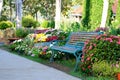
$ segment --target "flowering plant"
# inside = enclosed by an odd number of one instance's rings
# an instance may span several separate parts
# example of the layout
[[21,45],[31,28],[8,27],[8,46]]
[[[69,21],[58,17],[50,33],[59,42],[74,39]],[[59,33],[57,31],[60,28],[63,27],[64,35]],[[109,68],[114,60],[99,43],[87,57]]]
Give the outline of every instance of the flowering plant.
[[84,55],[82,57],[81,62],[82,62],[81,66],[83,71],[86,72],[91,72],[92,68],[91,67],[94,62],[96,62],[100,61],[105,60],[109,62],[114,62],[120,60],[120,53],[119,55],[120,51],[120,37],[116,36],[103,34],[103,35],[96,36],[93,40],[88,40],[85,42],[85,46],[83,50]]
[[47,37],[44,33],[39,33],[41,34],[37,34],[36,33],[34,42],[45,42]]

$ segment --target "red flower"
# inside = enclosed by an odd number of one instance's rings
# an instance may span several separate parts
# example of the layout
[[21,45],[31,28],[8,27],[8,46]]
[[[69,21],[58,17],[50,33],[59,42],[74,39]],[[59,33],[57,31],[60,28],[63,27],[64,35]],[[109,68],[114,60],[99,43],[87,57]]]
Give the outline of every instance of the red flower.
[[88,68],[89,69],[92,67],[89,65]]

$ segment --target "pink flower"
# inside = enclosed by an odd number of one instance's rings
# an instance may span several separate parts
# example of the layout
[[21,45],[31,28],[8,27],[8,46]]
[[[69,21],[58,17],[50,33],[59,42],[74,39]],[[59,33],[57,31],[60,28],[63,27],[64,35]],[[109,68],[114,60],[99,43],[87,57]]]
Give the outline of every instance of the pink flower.
[[86,40],[85,43],[86,46],[88,44],[90,40]]
[[91,56],[95,55],[93,54],[93,53],[89,55]]
[[103,34],[103,36],[107,36],[107,34]]
[[119,39],[119,36],[110,36],[115,39]]
[[96,39],[99,40],[101,36],[97,36]]
[[114,65],[118,68],[119,68],[119,64]]
[[96,46],[96,44],[92,44],[94,45],[95,48]]
[[104,40],[111,42],[113,42],[112,38],[107,38]]
[[84,57],[85,56],[80,57],[83,59]]
[[81,59],[81,62],[84,62],[84,59]]
[[92,48],[92,45],[90,45],[89,50],[93,49]]
[[120,41],[119,41],[116,43],[120,45]]
[[88,62],[90,59],[90,57],[88,57],[87,60]]

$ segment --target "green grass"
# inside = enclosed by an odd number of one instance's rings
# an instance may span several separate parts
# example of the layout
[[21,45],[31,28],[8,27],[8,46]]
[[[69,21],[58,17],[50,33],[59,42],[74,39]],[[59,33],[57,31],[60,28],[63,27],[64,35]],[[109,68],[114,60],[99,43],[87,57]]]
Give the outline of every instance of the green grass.
[[[75,76],[83,80],[116,80],[114,78],[104,77],[97,77],[91,76],[87,76],[83,73],[80,71],[80,66],[78,70],[78,71],[75,72],[73,71],[75,63],[75,59],[73,58],[74,59],[64,60],[56,60],[55,63],[59,65],[62,65],[63,67],[67,67],[71,70],[69,71],[67,71],[67,73],[73,76]],[[51,64],[49,61],[49,59],[43,59],[36,56],[32,57],[34,56],[30,56],[18,54],[19,53],[9,50],[7,46],[4,46],[0,47],[0,48],[8,51],[16,55],[18,55],[22,57],[26,58],[33,61],[44,64],[48,66],[50,66],[47,64]]]

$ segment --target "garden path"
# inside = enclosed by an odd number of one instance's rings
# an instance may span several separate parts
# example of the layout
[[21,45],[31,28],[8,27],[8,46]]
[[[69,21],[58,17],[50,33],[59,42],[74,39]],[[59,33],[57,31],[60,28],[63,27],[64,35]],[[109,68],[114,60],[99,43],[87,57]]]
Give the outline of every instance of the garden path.
[[17,55],[11,54],[11,53],[4,50],[0,49],[0,80],[81,80],[81,79],[71,76],[61,71],[55,69],[51,67],[46,66],[42,64],[35,62],[29,60],[24,58]]

